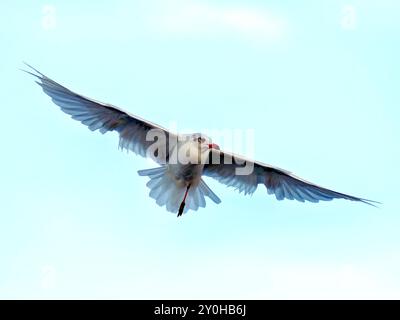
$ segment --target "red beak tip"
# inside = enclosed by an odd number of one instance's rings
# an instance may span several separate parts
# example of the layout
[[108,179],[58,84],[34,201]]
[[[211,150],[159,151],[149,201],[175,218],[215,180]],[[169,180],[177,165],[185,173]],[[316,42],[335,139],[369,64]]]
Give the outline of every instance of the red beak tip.
[[219,150],[220,149],[218,145],[216,144],[209,144],[208,147],[209,145],[209,149],[215,149]]

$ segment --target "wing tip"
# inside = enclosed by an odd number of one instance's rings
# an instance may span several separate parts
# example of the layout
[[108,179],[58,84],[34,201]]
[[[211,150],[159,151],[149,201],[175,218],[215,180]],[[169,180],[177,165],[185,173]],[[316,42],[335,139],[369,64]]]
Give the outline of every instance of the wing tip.
[[361,198],[360,198],[357,200],[365,204],[372,206],[376,208],[380,208],[381,205],[383,205],[383,203],[377,201]]
[[24,64],[29,68],[32,70],[27,70],[20,68],[19,69],[19,70],[31,75],[37,78],[42,81],[46,76],[35,68],[33,67],[29,64],[23,61],[23,65]]

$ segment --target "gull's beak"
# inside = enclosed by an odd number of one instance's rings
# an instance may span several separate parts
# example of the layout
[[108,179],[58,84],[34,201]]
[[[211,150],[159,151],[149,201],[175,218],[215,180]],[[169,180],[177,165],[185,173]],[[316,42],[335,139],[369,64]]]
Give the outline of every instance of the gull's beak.
[[212,143],[214,144],[208,144],[209,149],[213,149],[220,150],[220,147],[216,144]]

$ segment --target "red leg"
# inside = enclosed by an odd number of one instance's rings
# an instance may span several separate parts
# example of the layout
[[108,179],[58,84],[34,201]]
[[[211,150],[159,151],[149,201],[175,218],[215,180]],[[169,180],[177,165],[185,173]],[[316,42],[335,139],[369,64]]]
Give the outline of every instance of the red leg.
[[183,211],[185,206],[185,202],[187,197],[190,186],[189,184],[188,186],[185,193],[184,198],[180,206],[177,217],[181,216],[183,213]]

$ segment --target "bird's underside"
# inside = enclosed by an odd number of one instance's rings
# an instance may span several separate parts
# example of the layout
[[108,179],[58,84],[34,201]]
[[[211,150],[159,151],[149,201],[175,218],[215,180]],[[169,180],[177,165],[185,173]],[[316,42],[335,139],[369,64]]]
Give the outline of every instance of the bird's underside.
[[[64,87],[28,65],[32,70],[27,72],[36,77],[43,90],[61,110],[87,126],[92,131],[98,130],[103,134],[108,131],[116,131],[119,135],[119,147],[131,151],[144,157],[150,157],[160,166],[153,169],[140,170],[138,174],[149,177],[147,185],[150,190],[150,197],[154,198],[159,206],[165,206],[168,211],[181,214],[190,210],[196,210],[200,207],[206,207],[206,197],[218,204],[222,202],[207,185],[201,177],[205,176],[210,177],[245,194],[253,194],[260,184],[265,186],[268,194],[274,194],[277,200],[289,199],[303,202],[307,201],[311,202],[328,201],[334,199],[343,199],[360,202],[374,206],[376,202],[327,189],[302,179],[285,170],[223,151],[207,137],[201,134],[178,135],[170,132],[164,128],[122,110],[112,105],[96,101],[75,93]],[[183,148],[189,150],[190,156],[183,161],[173,156]]]

